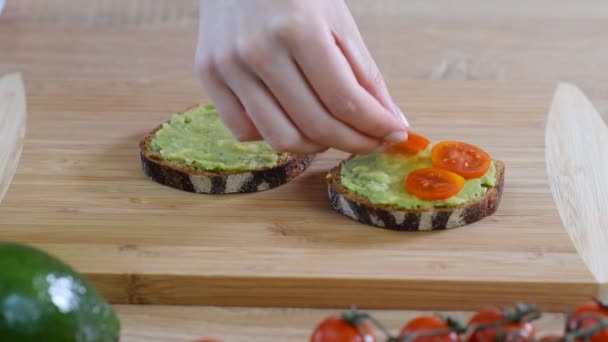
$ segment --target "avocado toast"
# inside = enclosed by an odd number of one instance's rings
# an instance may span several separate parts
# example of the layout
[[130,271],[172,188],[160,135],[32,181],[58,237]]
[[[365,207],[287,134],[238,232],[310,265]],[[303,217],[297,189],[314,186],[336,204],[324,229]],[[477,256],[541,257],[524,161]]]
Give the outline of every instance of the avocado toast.
[[[365,224],[400,231],[427,231],[453,228],[473,223],[493,214],[499,205],[503,189],[505,168],[504,162],[493,160],[480,149],[468,144],[452,142],[440,142],[434,146],[422,146],[416,151],[397,151],[393,149],[385,152],[366,155],[352,155],[330,171],[326,178],[331,206],[339,213]],[[436,197],[439,187],[434,188],[432,182],[444,173],[456,179],[452,191]],[[486,165],[475,172],[471,172],[481,154]],[[431,174],[434,178],[427,178],[420,181],[414,176],[421,171],[425,174]],[[452,148],[455,144],[467,147],[460,153]],[[439,151],[446,146],[452,146],[450,151]],[[480,151],[472,154],[467,156],[468,151]],[[426,189],[426,193],[417,190]],[[442,166],[442,160],[447,163]]]
[[315,156],[310,154],[296,154],[275,152],[267,143],[259,141],[253,142],[239,142],[234,139],[219,117],[214,106],[208,104],[195,106],[182,113],[174,114],[171,120],[150,132],[140,142],[140,154],[144,173],[158,183],[189,192],[211,194],[246,193],[268,190],[287,183],[307,169]]

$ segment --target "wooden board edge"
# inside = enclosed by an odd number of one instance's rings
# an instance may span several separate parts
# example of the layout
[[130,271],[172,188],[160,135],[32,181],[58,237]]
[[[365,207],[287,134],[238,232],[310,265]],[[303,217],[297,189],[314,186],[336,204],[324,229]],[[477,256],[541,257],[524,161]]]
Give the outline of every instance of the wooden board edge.
[[[202,338],[215,338],[223,341],[274,342],[296,342],[309,341],[313,329],[326,317],[340,314],[345,308],[316,309],[219,307],[147,306],[117,305],[115,308],[123,324],[121,341],[138,342],[177,342],[192,341]],[[415,311],[405,308],[397,310],[365,310],[395,334],[405,323],[417,317],[438,314],[432,311]],[[534,321],[537,336],[562,333],[566,317],[565,313],[554,313],[545,311],[540,319]],[[462,322],[467,322],[475,312],[469,311],[444,311],[440,314],[457,319]]]
[[547,171],[551,191],[562,222],[582,260],[599,283],[608,283],[608,268],[604,265],[608,257],[608,221],[606,217],[608,210],[608,151],[608,128],[597,111],[585,95],[575,84],[561,83],[557,87],[547,118],[545,142],[545,152]]
[[25,137],[27,116],[25,91],[21,74],[17,73],[13,73],[0,78],[0,202],[1,202],[9,187],[17,168],[23,147],[23,142]]
[[600,285],[599,283],[598,298],[600,298],[604,299],[608,298],[608,283],[601,283]]
[[[475,310],[486,305],[512,305],[517,302],[533,303],[543,310],[568,310],[578,303],[598,294],[598,284],[583,281],[568,283],[523,283],[514,281],[509,291],[505,291],[505,285],[494,282],[401,280],[354,279],[350,281],[342,279],[290,278],[282,279],[271,277],[238,278],[225,276],[205,277],[165,275],[146,275],[84,274],[112,304],[160,305],[172,305],[189,306],[196,305],[238,307],[348,308],[353,305],[364,308],[375,309],[448,310]],[[429,302],[428,298],[436,299]]]

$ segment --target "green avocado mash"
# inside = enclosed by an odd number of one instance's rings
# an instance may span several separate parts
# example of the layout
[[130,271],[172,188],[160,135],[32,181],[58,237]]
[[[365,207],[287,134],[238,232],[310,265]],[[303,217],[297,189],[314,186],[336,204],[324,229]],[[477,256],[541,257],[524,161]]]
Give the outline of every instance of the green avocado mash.
[[495,176],[496,169],[493,161],[487,173],[479,178],[467,180],[462,190],[456,195],[448,199],[436,201],[422,200],[407,192],[404,186],[404,181],[407,175],[412,171],[420,168],[431,167],[430,150],[430,145],[426,150],[418,154],[411,156],[383,153],[378,153],[357,156],[345,163],[341,169],[341,183],[345,188],[366,198],[374,204],[394,206],[403,209],[426,209],[436,207],[450,207],[473,201],[486,193],[488,187],[494,186],[496,181]]
[[275,151],[266,142],[240,142],[235,139],[223,123],[213,105],[200,105],[181,114],[175,114],[169,122],[164,124],[156,133],[151,142],[152,148],[160,154],[166,160],[182,163],[188,166],[206,171],[242,171],[275,167],[282,154]]

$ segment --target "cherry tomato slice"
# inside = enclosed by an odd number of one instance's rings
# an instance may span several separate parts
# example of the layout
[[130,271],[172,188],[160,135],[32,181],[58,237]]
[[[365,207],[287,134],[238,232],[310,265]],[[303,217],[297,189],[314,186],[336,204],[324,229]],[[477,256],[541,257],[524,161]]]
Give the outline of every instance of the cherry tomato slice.
[[483,176],[489,168],[491,163],[491,157],[483,150],[476,146],[460,142],[448,141],[443,141],[434,145],[431,152],[432,165],[437,168],[448,170],[458,174],[467,179],[477,178]]
[[416,133],[410,131],[408,134],[408,139],[409,140],[391,145],[385,150],[390,153],[395,153],[414,154],[422,151],[427,148],[430,142],[428,139]]
[[324,320],[317,326],[310,339],[311,342],[376,342],[375,336],[372,333],[370,327],[366,324],[362,324],[362,327],[365,333],[363,334],[358,327],[350,324],[345,320],[341,318],[332,316]]
[[459,335],[455,332],[440,333],[440,332],[449,330],[449,326],[442,320],[438,317],[432,316],[420,316],[410,321],[401,329],[400,336],[403,337],[412,336],[412,334],[427,333],[437,332],[440,334],[437,334],[415,337],[407,341],[414,342],[456,342],[460,341]]
[[410,172],[406,178],[405,185],[407,191],[417,197],[424,200],[440,200],[447,199],[459,193],[465,183],[465,179],[461,176],[450,171],[434,168],[422,168]]

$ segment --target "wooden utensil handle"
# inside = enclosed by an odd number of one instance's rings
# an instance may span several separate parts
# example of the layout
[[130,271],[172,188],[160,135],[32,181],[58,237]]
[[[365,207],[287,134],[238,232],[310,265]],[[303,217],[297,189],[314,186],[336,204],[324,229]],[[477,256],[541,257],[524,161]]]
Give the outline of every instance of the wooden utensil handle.
[[[23,146],[23,142],[26,130],[26,105],[25,94],[22,79],[20,74],[10,74],[0,79],[0,203],[6,193],[17,168]],[[2,0],[0,0],[0,9],[1,5]]]
[[546,129],[546,154],[547,170],[552,193],[563,224],[578,252],[591,272],[600,284],[608,284],[608,269],[606,263],[608,253],[608,128],[594,107],[579,88],[570,84],[560,84],[555,94],[548,117]]

